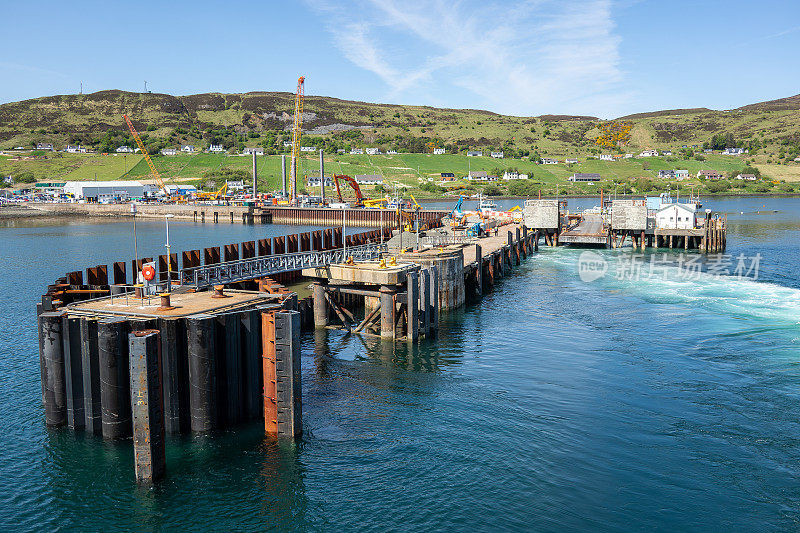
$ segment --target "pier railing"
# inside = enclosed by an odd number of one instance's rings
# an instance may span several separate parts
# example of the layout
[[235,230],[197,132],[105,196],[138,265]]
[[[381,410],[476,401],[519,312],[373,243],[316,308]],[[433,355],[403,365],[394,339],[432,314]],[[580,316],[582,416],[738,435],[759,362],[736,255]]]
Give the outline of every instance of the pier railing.
[[477,242],[477,238],[464,235],[435,235],[431,236],[425,236],[420,239],[423,246],[444,246],[458,244],[469,244]]
[[198,288],[203,288],[214,285],[232,283],[260,278],[286,272],[296,271],[306,268],[315,268],[337,263],[344,263],[350,256],[356,261],[367,261],[380,259],[382,253],[386,251],[386,245],[376,243],[332,250],[300,252],[273,256],[264,256],[182,269],[180,273],[180,278],[184,284],[191,284]]

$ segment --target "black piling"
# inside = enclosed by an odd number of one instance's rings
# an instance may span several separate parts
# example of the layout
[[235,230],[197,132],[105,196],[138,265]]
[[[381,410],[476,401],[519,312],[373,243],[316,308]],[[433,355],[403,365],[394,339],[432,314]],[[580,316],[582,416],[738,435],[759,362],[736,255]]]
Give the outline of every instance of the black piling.
[[66,397],[62,327],[62,313],[56,312],[45,312],[40,315],[40,322],[42,330],[42,353],[43,357],[42,380],[44,387],[43,400],[45,412],[45,420],[48,427],[59,427],[66,424]]
[[99,367],[98,336],[98,321],[93,318],[81,318],[80,322],[82,370],[82,374],[86,431],[99,436],[102,432],[101,385]]
[[62,321],[62,330],[64,361],[67,419],[67,425],[74,429],[84,429],[85,423],[82,365],[80,325],[80,318],[71,318],[65,315]]
[[245,380],[244,378],[245,390],[244,412],[247,419],[251,420],[260,418],[262,414],[263,404],[263,365],[261,347],[261,311],[253,310],[242,313],[242,326]]
[[193,432],[208,432],[216,427],[216,400],[215,389],[216,385],[215,342],[215,318],[207,315],[195,315],[187,319],[188,357],[189,385],[190,427]]
[[189,429],[190,425],[189,405],[188,366],[186,321],[183,319],[165,318],[159,320],[158,326],[161,333],[161,346],[164,414],[165,431],[169,434],[179,434]]
[[123,319],[105,319],[98,322],[98,346],[101,404],[102,434],[104,438],[110,440],[127,438],[132,434],[128,342],[128,322]]

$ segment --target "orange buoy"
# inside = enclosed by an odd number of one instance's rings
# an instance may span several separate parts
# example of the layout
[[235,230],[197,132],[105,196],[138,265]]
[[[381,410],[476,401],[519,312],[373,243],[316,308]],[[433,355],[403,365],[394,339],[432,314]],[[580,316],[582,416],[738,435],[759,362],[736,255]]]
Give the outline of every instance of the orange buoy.
[[155,277],[155,269],[150,265],[145,265],[142,269],[142,275],[144,279],[148,281],[152,281]]

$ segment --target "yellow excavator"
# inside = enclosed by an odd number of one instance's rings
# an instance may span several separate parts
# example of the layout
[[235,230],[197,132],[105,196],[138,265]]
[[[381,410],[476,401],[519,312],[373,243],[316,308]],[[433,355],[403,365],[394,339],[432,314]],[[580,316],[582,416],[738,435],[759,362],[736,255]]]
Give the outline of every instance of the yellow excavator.
[[228,186],[227,181],[221,188],[216,191],[212,192],[199,192],[195,195],[197,199],[206,200],[218,200],[222,197],[226,195]]

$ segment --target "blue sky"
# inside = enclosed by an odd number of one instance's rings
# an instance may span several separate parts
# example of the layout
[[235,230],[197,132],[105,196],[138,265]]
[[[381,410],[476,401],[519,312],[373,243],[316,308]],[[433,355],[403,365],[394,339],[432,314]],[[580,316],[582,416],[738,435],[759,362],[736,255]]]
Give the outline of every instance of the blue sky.
[[609,118],[635,112],[690,107],[724,109],[800,93],[800,3],[796,0],[729,1],[559,0],[499,1],[316,0],[247,2],[235,0],[224,2],[56,2],[38,1],[34,10],[20,1],[5,6],[0,59],[0,103],[53,94],[77,93],[82,80],[85,92],[114,88],[140,92],[146,79],[150,90],[180,95],[206,92],[293,91],[299,74],[306,76],[306,93],[357,100],[490,110],[511,115],[584,114]]

